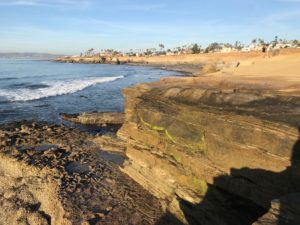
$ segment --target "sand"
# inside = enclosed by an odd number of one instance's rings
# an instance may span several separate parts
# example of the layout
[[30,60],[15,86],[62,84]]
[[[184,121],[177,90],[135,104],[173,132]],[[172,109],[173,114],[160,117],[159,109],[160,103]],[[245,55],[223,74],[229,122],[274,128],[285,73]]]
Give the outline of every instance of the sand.
[[[171,82],[184,82],[185,84],[196,85],[200,83],[198,82],[208,83],[212,85],[221,84],[234,84],[253,85],[257,88],[261,88],[279,91],[280,92],[293,95],[300,95],[300,49],[296,49],[292,50],[282,50],[279,55],[270,57],[263,54],[246,53],[234,54],[215,54],[214,59],[211,59],[212,55],[207,55],[205,59],[200,60],[199,57],[197,62],[209,66],[204,66],[204,69],[210,67],[205,75],[202,70],[194,73],[195,78],[168,78],[164,81]],[[219,71],[215,72],[214,67]],[[208,71],[212,69],[212,73]],[[185,66],[188,67],[189,63]]]

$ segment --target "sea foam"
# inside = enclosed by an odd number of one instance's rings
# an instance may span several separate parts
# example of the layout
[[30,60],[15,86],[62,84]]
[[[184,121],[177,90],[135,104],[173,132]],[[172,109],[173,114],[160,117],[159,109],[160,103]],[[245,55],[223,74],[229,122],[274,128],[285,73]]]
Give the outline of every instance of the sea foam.
[[107,77],[89,78],[77,80],[68,80],[52,81],[42,82],[41,85],[45,85],[45,87],[36,89],[24,88],[23,89],[7,90],[0,89],[0,97],[3,97],[10,101],[14,102],[19,101],[30,101],[50,97],[63,95],[70,94],[80,91],[86,88],[97,84],[109,82],[124,78],[123,76],[119,76],[115,77]]

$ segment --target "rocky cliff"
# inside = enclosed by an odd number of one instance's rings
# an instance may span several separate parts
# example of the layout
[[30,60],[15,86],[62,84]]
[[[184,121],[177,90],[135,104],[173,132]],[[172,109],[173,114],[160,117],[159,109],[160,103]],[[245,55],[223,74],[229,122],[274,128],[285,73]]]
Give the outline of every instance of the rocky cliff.
[[[165,209],[175,215],[184,223],[199,224],[275,224],[279,221],[286,221],[279,224],[299,224],[299,210],[290,210],[289,205],[297,204],[286,200],[290,194],[300,192],[299,155],[299,150],[298,130],[300,98],[298,93],[287,92],[289,86],[281,89],[273,88],[265,83],[226,81],[204,77],[202,78],[169,78],[153,84],[146,84],[124,90],[126,101],[126,121],[117,135],[127,141],[127,147],[126,154],[128,158],[124,165],[122,170],[156,196],[162,200]],[[271,210],[277,207],[277,214]],[[260,222],[268,217],[268,222]]]
[[[166,78],[156,83],[144,84],[124,90],[126,102],[125,114],[89,113],[78,115],[64,115],[64,119],[78,123],[106,126],[111,124],[116,127],[109,131],[115,131],[123,124],[117,136],[99,133],[95,136],[62,126],[51,126],[41,123],[7,125],[0,128],[0,224],[156,224],[247,225],[288,225],[300,224],[300,141],[299,137],[300,113],[300,81],[299,77],[300,61],[295,55],[289,56],[282,56],[244,61],[199,77]],[[127,158],[107,159],[109,153],[101,150],[115,151],[125,151]],[[109,161],[121,164],[122,174],[117,165]]]

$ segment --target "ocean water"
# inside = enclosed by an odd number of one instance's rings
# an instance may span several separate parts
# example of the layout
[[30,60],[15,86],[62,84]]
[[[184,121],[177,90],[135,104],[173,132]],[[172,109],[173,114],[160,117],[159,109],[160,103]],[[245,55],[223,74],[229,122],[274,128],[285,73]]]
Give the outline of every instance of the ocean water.
[[123,65],[80,64],[65,64],[48,61],[13,59],[0,59],[0,124],[17,121],[28,120],[46,121],[50,123],[61,123],[59,113],[71,113],[92,112],[123,111],[124,101],[122,93],[122,89],[139,83],[152,82],[166,76],[180,75],[178,73],[149,67],[143,67]]

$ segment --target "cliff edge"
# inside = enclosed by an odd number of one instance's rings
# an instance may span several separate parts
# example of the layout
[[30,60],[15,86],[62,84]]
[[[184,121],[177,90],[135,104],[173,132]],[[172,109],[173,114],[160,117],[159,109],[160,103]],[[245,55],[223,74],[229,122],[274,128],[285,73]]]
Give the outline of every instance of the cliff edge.
[[122,170],[161,200],[166,210],[177,216],[181,222],[193,224],[298,224],[300,215],[297,203],[300,190],[299,157],[300,152],[298,131],[300,115],[300,57],[282,55],[274,58],[259,58],[248,60],[241,60],[239,67],[226,69],[213,74],[208,74],[201,77],[167,78],[155,83],[141,85],[123,90],[126,99],[125,122],[118,134],[127,144],[126,154],[128,158],[125,163]]

